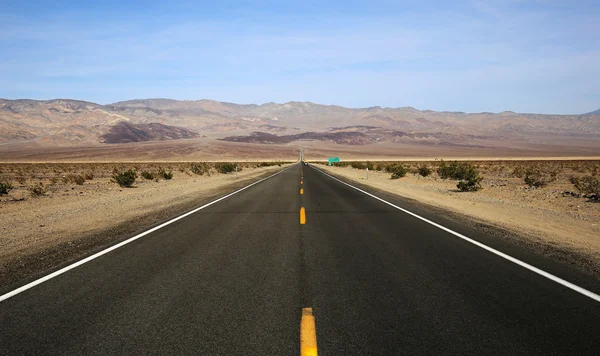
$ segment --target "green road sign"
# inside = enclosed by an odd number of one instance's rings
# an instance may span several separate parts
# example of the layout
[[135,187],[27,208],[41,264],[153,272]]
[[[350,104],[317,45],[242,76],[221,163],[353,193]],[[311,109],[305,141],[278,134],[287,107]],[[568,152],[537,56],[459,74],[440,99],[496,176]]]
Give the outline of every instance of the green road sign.
[[340,162],[340,158],[338,157],[331,157],[329,158],[328,159],[328,165],[331,166],[332,164],[333,163]]

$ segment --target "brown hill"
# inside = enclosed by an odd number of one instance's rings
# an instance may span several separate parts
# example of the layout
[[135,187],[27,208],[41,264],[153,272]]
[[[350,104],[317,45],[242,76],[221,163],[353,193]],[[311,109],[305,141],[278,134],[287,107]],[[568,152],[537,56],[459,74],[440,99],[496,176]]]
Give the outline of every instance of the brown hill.
[[126,122],[119,122],[111,127],[109,131],[101,136],[102,142],[111,144],[118,143],[143,142],[146,141],[160,141],[184,139],[198,137],[199,135],[195,132],[180,127],[164,125],[159,123],[139,124],[133,124]]
[[357,145],[362,145],[376,142],[369,136],[360,132],[328,132],[324,133],[310,132],[306,132],[301,134],[289,135],[282,135],[280,136],[263,132],[254,132],[250,135],[244,136],[232,136],[221,139],[222,141],[237,142],[271,144],[283,144],[298,141],[308,140],[311,141],[327,141],[338,144]]
[[374,107],[364,108],[349,108],[333,105],[323,105],[307,102],[272,103],[243,105],[209,100],[181,101],[166,99],[146,99],[126,101],[105,105],[82,101],[62,99],[40,101],[32,100],[0,100],[0,150],[21,147],[91,147],[113,142],[139,142],[147,139],[170,140],[176,137],[196,137],[188,133],[168,132],[158,136],[136,125],[159,124],[202,133],[202,138],[213,142],[245,142],[290,144],[301,141],[327,142],[337,145],[370,145],[368,149],[376,152],[381,145],[422,148],[426,146],[438,147],[442,150],[459,147],[470,149],[506,149],[539,153],[551,150],[559,154],[568,150],[572,154],[586,154],[600,151],[600,121],[596,115],[548,115],[515,113],[508,111],[500,113],[476,113],[421,111],[411,107],[391,108]]

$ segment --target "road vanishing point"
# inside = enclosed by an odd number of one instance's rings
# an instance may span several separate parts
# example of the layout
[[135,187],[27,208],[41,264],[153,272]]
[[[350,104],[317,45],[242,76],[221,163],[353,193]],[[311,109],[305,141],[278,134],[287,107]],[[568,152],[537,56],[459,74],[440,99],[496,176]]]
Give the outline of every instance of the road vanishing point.
[[262,180],[11,291],[0,296],[0,354],[5,355],[306,355],[493,355],[599,355],[600,304],[597,280],[531,251],[405,199],[364,191],[330,176],[315,167],[296,164]]

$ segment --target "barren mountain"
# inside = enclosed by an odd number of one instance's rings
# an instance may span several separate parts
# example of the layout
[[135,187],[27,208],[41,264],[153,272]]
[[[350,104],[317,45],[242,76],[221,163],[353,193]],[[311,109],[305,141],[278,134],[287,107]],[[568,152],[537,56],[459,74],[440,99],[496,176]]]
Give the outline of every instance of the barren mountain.
[[323,133],[309,132],[293,135],[284,135],[280,136],[263,132],[254,132],[250,135],[246,136],[232,136],[221,139],[222,141],[254,143],[276,143],[283,144],[292,142],[305,140],[314,141],[326,141],[338,144],[357,145],[362,145],[376,142],[372,137],[360,132],[329,132]]
[[107,143],[126,143],[133,142],[158,141],[184,139],[198,137],[199,135],[195,132],[180,127],[165,125],[157,123],[143,124],[133,124],[126,122],[119,122],[111,127],[109,131],[101,136],[102,142]]
[[[593,113],[582,115],[554,115],[524,114],[507,111],[499,113],[476,113],[421,111],[411,107],[393,108],[372,107],[366,108],[348,108],[332,105],[321,105],[308,102],[269,103],[244,105],[207,100],[181,101],[166,99],[132,100],[103,105],[82,101],[62,99],[41,101],[0,99],[0,150],[15,150],[30,147],[94,147],[116,142],[136,142],[148,140],[175,140],[189,138],[206,142],[220,139],[230,142],[262,144],[288,144],[311,141],[339,145],[366,146],[375,151],[382,145],[392,145],[421,147],[432,146],[440,150],[461,147],[466,151],[476,149],[506,149],[515,151],[544,152],[552,151],[561,152],[568,148],[569,152],[585,155],[600,151],[600,116]],[[202,132],[202,137],[195,138],[194,132]]]

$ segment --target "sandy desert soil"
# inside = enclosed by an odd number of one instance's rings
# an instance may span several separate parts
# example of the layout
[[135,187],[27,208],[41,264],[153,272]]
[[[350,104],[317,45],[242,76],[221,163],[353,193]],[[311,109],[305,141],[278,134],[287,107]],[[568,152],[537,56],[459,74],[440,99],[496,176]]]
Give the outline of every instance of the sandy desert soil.
[[[218,174],[213,167],[208,174],[199,175],[191,172],[188,163],[174,163],[128,164],[0,164],[0,182],[10,181],[15,188],[0,199],[0,286],[49,268],[125,236],[134,233],[173,216],[196,207],[206,201],[280,170],[285,164],[257,168],[255,163],[240,164],[243,168],[238,177],[234,173]],[[130,168],[155,173],[161,168],[173,171],[174,177],[170,180],[149,180],[138,177],[134,188],[122,188],[111,180],[113,169],[125,170]],[[80,185],[68,179],[74,176],[90,177]],[[30,190],[35,187],[43,187],[44,194],[35,198]],[[127,224],[135,220],[136,224]]]
[[[316,166],[337,176],[437,207],[442,208],[509,231],[532,242],[545,244],[573,251],[600,265],[600,203],[591,201],[584,197],[578,197],[564,193],[576,191],[567,177],[574,175],[585,175],[584,171],[592,169],[595,175],[600,171],[600,161],[579,163],[575,161],[567,162],[477,162],[484,177],[482,183],[483,189],[476,192],[461,192],[457,190],[456,181],[440,179],[436,172],[427,177],[409,173],[406,177],[394,180],[390,179],[390,173],[370,171],[367,180],[365,170],[348,167],[330,167],[323,165]],[[520,164],[535,164],[552,167],[559,172],[556,180],[541,188],[531,189],[524,183],[523,178],[515,177],[514,170]]]
[[201,157],[205,161],[242,160],[256,161],[269,160],[296,160],[302,147],[307,157],[314,159],[326,159],[335,155],[345,161],[354,160],[417,160],[441,158],[448,159],[486,159],[491,157],[498,159],[535,159],[539,158],[554,159],[558,156],[571,158],[584,157],[591,159],[597,158],[600,150],[596,147],[586,151],[576,147],[569,148],[561,145],[539,145],[536,149],[517,147],[495,147],[489,148],[451,147],[432,145],[421,145],[397,143],[380,143],[364,145],[348,145],[317,141],[300,141],[287,144],[268,144],[227,142],[209,138],[118,144],[103,144],[76,147],[70,146],[62,147],[45,145],[33,142],[23,143],[0,143],[0,162],[104,162],[193,161]]

